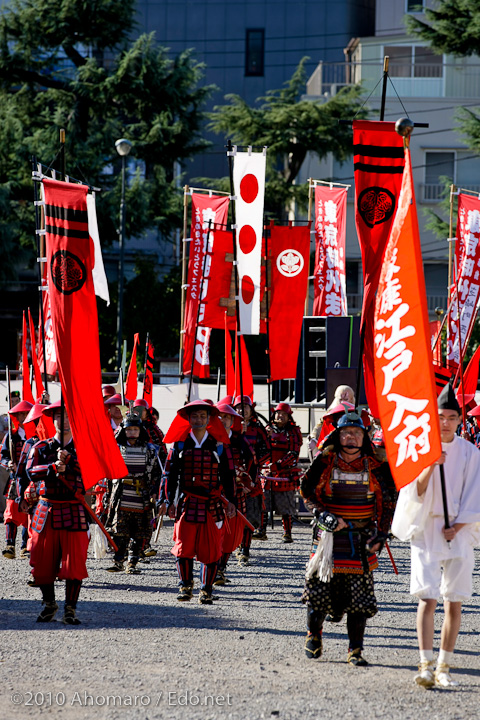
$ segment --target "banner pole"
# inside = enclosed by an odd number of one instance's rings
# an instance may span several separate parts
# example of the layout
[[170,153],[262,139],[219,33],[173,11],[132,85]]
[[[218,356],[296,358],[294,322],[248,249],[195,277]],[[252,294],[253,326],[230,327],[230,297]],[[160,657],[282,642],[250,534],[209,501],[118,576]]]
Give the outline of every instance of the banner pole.
[[[239,333],[241,338],[240,312],[239,299],[239,281],[238,268],[237,249],[235,223],[236,225],[235,203],[234,199],[231,204],[232,231],[233,245],[235,289],[236,317],[236,345],[238,348],[238,359],[241,405],[241,412],[244,417],[243,387],[243,382],[241,356],[241,345],[237,338]],[[232,198],[234,198],[233,167],[233,155],[234,151],[230,138],[227,143],[227,153],[229,168],[230,192]]]
[[183,361],[184,339],[184,329],[185,325],[184,320],[185,307],[186,289],[186,269],[187,265],[186,260],[186,247],[187,225],[187,213],[188,203],[189,185],[184,185],[184,203],[183,226],[183,232],[181,254],[181,264],[182,268],[181,281],[181,307],[180,330],[179,368],[179,375],[183,375]]
[[[452,242],[449,242],[448,267],[448,278],[447,297],[450,292],[451,287],[452,283],[452,276],[453,254]],[[449,221],[449,238],[452,238],[453,226],[453,199],[456,188],[453,183],[450,187],[450,198]]]
[[386,96],[388,76],[389,62],[389,56],[384,56],[384,65],[383,69],[384,73],[383,76],[382,93],[381,100],[380,117],[380,121],[384,121],[385,112]]
[[188,402],[190,402],[193,380],[193,376],[195,356],[195,346],[199,324],[201,307],[203,295],[203,290],[206,266],[206,262],[208,255],[209,246],[211,229],[212,229],[212,221],[211,218],[208,222],[208,226],[205,246],[204,249],[204,253],[199,298],[197,309],[197,313],[195,326],[195,330],[193,336],[193,344],[188,393]]
[[[307,290],[305,304],[305,310],[304,312],[305,316],[308,316],[309,302],[309,287],[310,267],[311,241],[311,234],[309,237],[308,263],[307,284]],[[313,191],[312,178],[308,179],[309,186],[308,209],[308,213],[307,217],[310,224],[311,221],[312,207],[313,202]]]
[[[35,237],[37,249],[38,282],[39,302],[39,331],[42,345],[43,357],[43,377],[45,392],[48,393],[48,385],[46,359],[45,319],[44,316],[43,293],[47,291],[43,289],[43,276],[42,267],[44,254],[46,249],[42,247],[42,242],[40,232],[44,227],[44,217],[43,208],[39,205],[40,201],[40,196],[38,182],[42,181],[33,180],[34,190],[35,226]],[[36,156],[32,156],[32,170],[35,174],[38,170],[37,160]]]
[[217,370],[217,402],[221,401],[220,400],[221,386],[221,367],[219,366]]

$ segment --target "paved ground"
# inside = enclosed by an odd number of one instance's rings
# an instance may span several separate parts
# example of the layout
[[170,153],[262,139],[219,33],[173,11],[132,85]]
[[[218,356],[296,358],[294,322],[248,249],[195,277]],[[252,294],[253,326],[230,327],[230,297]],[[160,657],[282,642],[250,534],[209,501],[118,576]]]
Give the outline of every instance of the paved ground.
[[[305,610],[299,601],[310,538],[309,526],[294,526],[295,544],[283,546],[278,525],[267,542],[255,542],[252,553],[253,563],[244,569],[231,562],[231,584],[217,591],[218,601],[211,607],[176,602],[176,575],[170,549],[171,526],[162,530],[158,556],[137,576],[106,574],[109,558],[88,561],[90,576],[80,594],[79,613],[83,623],[79,628],[64,627],[59,621],[43,627],[34,622],[40,606],[39,591],[27,587],[27,560],[0,561],[1,577],[0,605],[1,661],[0,719],[23,718],[138,720],[187,718],[191,720],[325,719],[454,720],[480,717],[480,645],[479,641],[480,575],[477,562],[474,597],[465,609],[456,658],[456,676],[462,684],[456,691],[417,689],[412,680],[417,661],[415,629],[415,605],[408,593],[408,547],[396,541],[392,546],[400,575],[395,577],[387,556],[382,556],[376,582],[380,613],[368,623],[365,655],[371,664],[368,668],[354,668],[346,664],[347,641],[344,622],[326,627],[323,659],[309,662],[303,651]],[[63,601],[63,585],[58,583],[57,597]],[[439,613],[436,637],[437,648],[441,617]]]

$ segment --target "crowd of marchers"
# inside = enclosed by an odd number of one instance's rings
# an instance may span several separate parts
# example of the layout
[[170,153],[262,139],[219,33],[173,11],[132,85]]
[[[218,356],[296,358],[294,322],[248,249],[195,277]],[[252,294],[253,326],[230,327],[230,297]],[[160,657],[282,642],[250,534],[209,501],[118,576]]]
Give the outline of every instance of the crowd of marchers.
[[[274,528],[274,514],[281,515],[283,543],[291,545],[299,492],[307,509],[312,512],[313,538],[302,597],[307,611],[306,657],[314,661],[322,656],[324,624],[346,620],[349,645],[347,662],[356,667],[365,667],[364,642],[367,620],[378,612],[373,575],[380,554],[391,536],[411,543],[411,594],[418,599],[417,622],[420,664],[414,679],[417,686],[451,688],[459,684],[449,673],[461,620],[462,604],[471,597],[475,546],[480,539],[480,452],[476,446],[476,408],[471,411],[468,427],[463,427],[461,409],[449,384],[437,398],[443,452],[440,458],[397,494],[385,451],[381,429],[365,410],[358,414],[352,388],[339,386],[333,402],[308,439],[311,462],[306,470],[299,460],[303,437],[289,404],[281,401],[265,419],[249,396],[226,397],[214,405],[210,400],[196,400],[181,406],[165,436],[158,426],[159,413],[141,398],[125,406],[113,387],[103,387],[104,406],[128,473],[122,478],[104,479],[86,492],[68,416],[61,402],[49,403],[46,395],[32,405],[13,392],[2,444],[0,463],[6,480],[4,493],[5,561],[17,559],[17,533],[20,528],[19,558],[29,558],[32,573],[28,584],[41,591],[42,605],[36,622],[51,623],[59,610],[55,593],[55,580],[65,580],[64,624],[78,626],[77,603],[83,580],[88,577],[87,556],[92,530],[109,540],[112,556],[107,572],[136,574],[147,557],[155,555],[151,536],[167,516],[173,520],[173,553],[179,582],[177,601],[190,602],[194,591],[194,560],[198,560],[200,577],[198,601],[203,605],[214,604],[213,587],[229,583],[227,568],[232,555],[241,566],[251,563],[252,540],[267,540],[268,520]],[[438,658],[434,659],[434,614],[440,597],[445,609]]]

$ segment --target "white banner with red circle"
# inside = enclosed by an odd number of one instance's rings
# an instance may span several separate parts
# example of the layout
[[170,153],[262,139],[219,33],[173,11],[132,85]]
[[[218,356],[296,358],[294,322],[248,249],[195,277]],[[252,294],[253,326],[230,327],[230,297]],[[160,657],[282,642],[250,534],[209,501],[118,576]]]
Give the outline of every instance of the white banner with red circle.
[[240,328],[241,334],[255,335],[260,333],[260,296],[261,274],[261,257],[265,180],[266,157],[265,153],[253,153],[237,152],[234,157],[233,174],[234,189],[236,200],[236,231],[239,286]]

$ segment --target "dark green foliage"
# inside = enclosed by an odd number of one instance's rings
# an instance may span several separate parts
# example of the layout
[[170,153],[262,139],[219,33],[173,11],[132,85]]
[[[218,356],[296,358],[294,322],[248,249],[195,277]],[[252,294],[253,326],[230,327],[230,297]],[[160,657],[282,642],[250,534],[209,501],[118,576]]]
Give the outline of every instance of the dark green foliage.
[[[361,107],[360,96],[361,90],[358,86],[342,90],[328,101],[300,100],[304,92],[306,78],[304,65],[307,58],[304,58],[291,78],[283,88],[269,91],[266,96],[258,99],[256,106],[251,107],[237,94],[226,95],[227,104],[215,107],[210,116],[210,129],[239,145],[267,146],[267,179],[265,197],[265,211],[267,219],[272,218],[282,221],[286,219],[286,210],[295,201],[302,209],[306,209],[308,194],[307,185],[299,186],[294,184],[307,153],[311,152],[323,159],[330,151],[337,160],[344,161],[352,154],[352,132],[350,124],[339,124],[339,120],[352,119]],[[227,180],[214,181],[216,189],[229,189]],[[360,112],[358,117],[364,117],[366,113]],[[207,184],[212,180],[201,179]]]
[[35,154],[45,164],[59,166],[59,128],[66,128],[66,168],[70,175],[102,188],[97,207],[102,242],[108,245],[116,238],[120,197],[119,160],[114,147],[115,139],[126,137],[133,143],[132,158],[138,169],[128,187],[128,233],[138,235],[151,228],[167,234],[180,222],[182,202],[173,184],[174,162],[190,156],[207,145],[200,135],[201,107],[212,88],[198,85],[202,78],[202,68],[187,51],[170,61],[164,48],[156,46],[153,35],[143,35],[132,44],[128,39],[134,24],[135,0],[13,0],[0,16],[0,247],[2,255],[0,281],[14,278],[19,264],[27,259],[34,263],[34,221],[32,202],[31,155]]
[[428,43],[433,51],[439,54],[446,53],[458,56],[469,56],[480,52],[480,2],[476,0],[439,0],[435,4],[435,9],[425,9],[426,23],[413,16],[406,16],[406,23],[407,29],[412,35],[416,35]]

